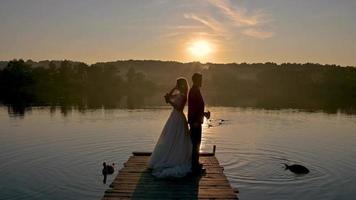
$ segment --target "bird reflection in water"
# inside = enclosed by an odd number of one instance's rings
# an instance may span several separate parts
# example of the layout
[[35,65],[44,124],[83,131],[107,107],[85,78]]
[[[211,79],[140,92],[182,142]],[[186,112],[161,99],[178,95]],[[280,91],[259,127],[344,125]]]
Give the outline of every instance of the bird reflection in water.
[[111,165],[107,165],[105,161],[103,164],[103,166],[102,173],[104,177],[103,181],[104,185],[105,183],[106,185],[107,175],[109,175],[113,174],[115,170],[114,167],[115,164],[114,163]]

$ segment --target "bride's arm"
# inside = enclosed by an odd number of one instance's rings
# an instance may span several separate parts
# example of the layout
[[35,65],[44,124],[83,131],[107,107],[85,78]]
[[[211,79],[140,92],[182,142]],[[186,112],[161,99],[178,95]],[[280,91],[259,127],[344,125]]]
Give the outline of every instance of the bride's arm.
[[179,94],[177,95],[173,95],[173,92],[178,88],[174,87],[176,88],[173,88],[170,92],[165,95],[165,99],[166,103],[168,103],[174,107],[175,109],[179,110],[183,110],[185,102],[184,104],[184,97]]
[[173,93],[177,87],[173,87],[175,88],[171,89],[171,91],[164,96],[166,103],[170,103],[169,102],[171,98]]
[[186,97],[184,95],[180,94],[176,95],[175,94],[174,98],[169,98],[167,102],[168,103],[177,110],[181,111],[185,108],[184,107],[186,101]]

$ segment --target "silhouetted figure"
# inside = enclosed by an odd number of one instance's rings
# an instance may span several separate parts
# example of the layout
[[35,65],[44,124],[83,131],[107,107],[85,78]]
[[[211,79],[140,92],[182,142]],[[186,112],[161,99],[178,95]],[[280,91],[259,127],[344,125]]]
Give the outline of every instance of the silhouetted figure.
[[103,183],[105,184],[106,183],[107,175],[109,175],[113,174],[115,170],[114,169],[114,164],[115,166],[114,162],[112,165],[107,165],[105,161],[103,164],[103,166],[102,173],[104,177]]
[[164,96],[166,103],[170,103],[173,108],[171,113],[166,123],[156,144],[148,162],[148,168],[152,170],[152,175],[158,178],[180,178],[185,176],[191,172],[191,163],[192,147],[187,120],[183,112],[187,99],[188,88],[189,88],[187,80],[184,78],[177,79],[176,86],[168,93]]
[[201,141],[202,133],[202,126],[204,115],[210,118],[210,112],[204,112],[205,103],[200,92],[200,88],[202,85],[202,75],[199,73],[195,73],[192,77],[193,85],[189,91],[188,100],[188,122],[190,126],[190,134],[193,148],[192,149],[192,170],[195,174],[199,173],[204,172],[205,169],[203,169],[202,164],[199,163],[199,153]]
[[285,170],[289,170],[294,173],[297,174],[305,174],[309,173],[309,170],[305,167],[301,165],[296,164],[290,165],[284,164],[285,166]]

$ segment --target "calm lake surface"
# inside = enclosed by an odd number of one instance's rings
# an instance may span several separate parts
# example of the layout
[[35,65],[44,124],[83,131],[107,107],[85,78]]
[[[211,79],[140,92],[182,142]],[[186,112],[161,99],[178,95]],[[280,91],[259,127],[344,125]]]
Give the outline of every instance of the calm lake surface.
[[[253,109],[210,107],[213,121],[204,124],[202,150],[211,152],[213,144],[217,145],[217,156],[233,187],[240,189],[240,199],[274,199],[347,199],[356,200],[356,115],[312,113],[289,110],[270,111]],[[6,107],[0,107],[0,199],[99,199],[117,174],[109,176],[106,186],[102,181],[101,169],[103,161],[114,162],[119,169],[133,151],[151,151],[170,112],[170,108],[159,108],[134,110],[116,109],[108,110],[70,111],[65,115],[58,110],[46,108],[33,108],[23,116],[9,115]],[[312,173],[302,176],[297,176],[283,169],[282,163],[295,163],[302,164],[309,168]],[[219,119],[227,120],[219,125]]]

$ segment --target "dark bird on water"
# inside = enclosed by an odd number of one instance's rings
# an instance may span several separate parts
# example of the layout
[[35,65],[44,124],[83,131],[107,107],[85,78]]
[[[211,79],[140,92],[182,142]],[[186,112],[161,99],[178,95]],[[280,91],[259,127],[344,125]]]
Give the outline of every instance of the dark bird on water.
[[285,170],[290,170],[292,172],[296,174],[305,174],[309,173],[309,170],[305,167],[301,165],[296,164],[290,165],[286,165],[288,164],[283,163],[285,166]]
[[102,173],[104,175],[109,175],[114,173],[114,163],[111,165],[107,165],[105,161],[103,164],[103,168]]

